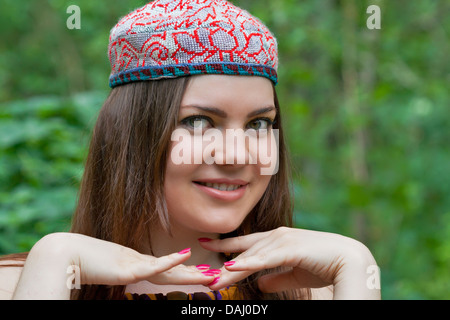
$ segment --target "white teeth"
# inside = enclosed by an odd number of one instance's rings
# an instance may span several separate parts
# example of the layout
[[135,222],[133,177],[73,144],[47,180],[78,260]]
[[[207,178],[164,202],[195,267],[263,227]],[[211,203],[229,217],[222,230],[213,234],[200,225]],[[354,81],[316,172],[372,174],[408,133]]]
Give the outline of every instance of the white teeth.
[[237,189],[242,186],[240,185],[223,184],[213,183],[205,183],[201,182],[199,183],[208,187],[223,191],[232,191]]

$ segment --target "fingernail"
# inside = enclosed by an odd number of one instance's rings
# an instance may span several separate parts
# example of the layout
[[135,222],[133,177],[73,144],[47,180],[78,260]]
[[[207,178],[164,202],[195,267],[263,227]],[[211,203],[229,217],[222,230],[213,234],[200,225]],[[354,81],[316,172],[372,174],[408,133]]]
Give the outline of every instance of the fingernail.
[[185,249],[184,249],[178,252],[180,254],[186,254],[190,252],[191,248],[187,248]]
[[225,264],[223,265],[227,266],[231,266],[235,264],[237,262],[235,261],[228,261],[223,263]]
[[197,265],[196,268],[200,270],[206,270],[210,268],[210,265],[206,264],[199,264],[201,265]]
[[215,284],[219,281],[220,277],[216,277],[212,282],[207,285],[210,286],[211,286]]
[[207,238],[198,238],[198,241],[201,242],[208,242],[212,240],[213,239]]
[[219,269],[211,269],[207,271],[214,273],[212,274],[220,274],[221,272],[221,270]]
[[211,270],[208,270],[201,273],[207,276],[212,276],[217,275],[215,273],[210,271]]

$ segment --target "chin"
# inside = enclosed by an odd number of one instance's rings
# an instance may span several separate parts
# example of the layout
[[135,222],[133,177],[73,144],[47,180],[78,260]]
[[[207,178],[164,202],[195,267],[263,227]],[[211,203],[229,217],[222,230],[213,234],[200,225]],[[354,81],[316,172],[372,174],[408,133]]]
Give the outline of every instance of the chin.
[[225,234],[230,233],[236,230],[239,226],[240,225],[226,226],[228,225],[219,224],[221,225],[209,226],[202,232],[208,233],[223,234]]
[[234,231],[241,225],[241,221],[234,223],[233,223],[229,221],[212,223],[210,220],[210,222],[203,224],[200,228],[196,227],[202,232],[209,233],[224,234],[229,233]]
[[190,225],[191,228],[205,233],[226,234],[235,231],[242,223],[245,218],[245,216],[242,218],[234,217],[230,215],[218,216],[204,215],[205,219],[199,218],[201,219],[194,219],[195,222]]

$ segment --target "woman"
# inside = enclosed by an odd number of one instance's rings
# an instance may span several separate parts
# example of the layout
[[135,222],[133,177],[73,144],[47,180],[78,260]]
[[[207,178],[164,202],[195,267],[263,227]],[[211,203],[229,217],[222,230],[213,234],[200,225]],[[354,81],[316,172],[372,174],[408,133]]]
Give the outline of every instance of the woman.
[[[359,242],[339,235],[291,228],[292,213],[288,163],[276,90],[278,61],[276,40],[267,28],[256,18],[225,1],[198,0],[182,1],[153,1],[122,18],[111,31],[109,53],[112,69],[109,85],[113,88],[99,115],[92,138],[71,232],[47,235],[32,248],[21,271],[17,267],[1,268],[0,278],[10,276],[9,298],[95,299],[154,298],[180,296],[184,298],[279,299],[333,298],[338,299],[378,299],[381,292],[367,285],[367,270],[377,265],[369,250]],[[81,288],[74,290],[70,271],[75,273]],[[242,139],[241,149],[235,141]]]

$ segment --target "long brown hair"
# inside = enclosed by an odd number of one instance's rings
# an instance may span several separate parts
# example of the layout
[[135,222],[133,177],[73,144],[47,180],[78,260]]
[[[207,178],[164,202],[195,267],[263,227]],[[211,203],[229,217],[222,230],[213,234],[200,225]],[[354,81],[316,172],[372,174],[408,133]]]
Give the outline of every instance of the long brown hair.
[[[71,231],[124,245],[139,251],[141,243],[149,243],[150,237],[149,230],[156,225],[168,229],[170,228],[164,193],[164,174],[168,157],[168,148],[172,132],[177,124],[179,106],[189,81],[189,76],[175,79],[166,79],[157,81],[135,82],[114,88],[101,109],[93,132],[78,197],[78,202],[73,219]],[[288,157],[282,129],[279,103],[274,89],[277,117],[274,128],[279,130],[279,168],[277,174],[272,176],[269,184],[261,199],[248,215],[240,227],[233,232],[222,236],[227,237],[271,230],[281,226],[292,226],[292,197]],[[85,285],[79,290],[72,290],[72,299],[123,299],[125,286]],[[300,291],[277,294],[264,294],[258,289],[257,278],[265,272],[257,272],[239,283],[239,289],[245,299],[265,299],[304,298]]]

